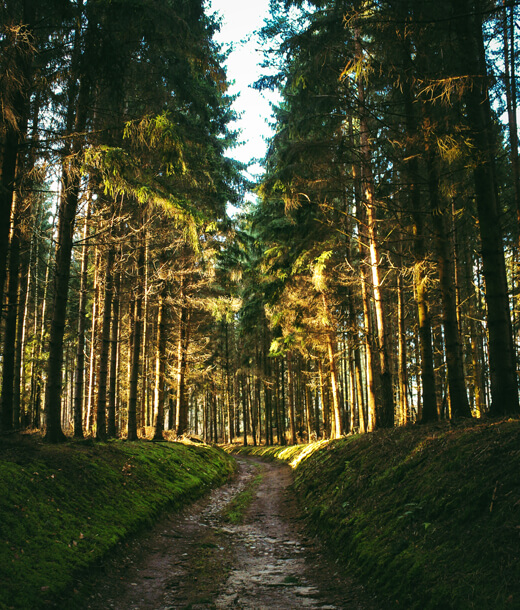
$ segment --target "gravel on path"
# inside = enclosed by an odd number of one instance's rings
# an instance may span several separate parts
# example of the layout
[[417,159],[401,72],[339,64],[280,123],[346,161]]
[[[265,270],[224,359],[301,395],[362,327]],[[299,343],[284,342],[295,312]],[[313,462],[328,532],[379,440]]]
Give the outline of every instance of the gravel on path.
[[[103,610],[245,609],[249,610],[334,609],[375,610],[377,603],[333,561],[327,558],[326,553],[317,542],[306,537],[301,516],[294,496],[288,488],[292,481],[292,470],[284,464],[260,461],[253,458],[238,457],[238,474],[233,480],[179,513],[170,514],[163,518],[150,530],[121,545],[119,550],[98,568],[95,575],[80,583],[70,600],[60,602],[60,608]],[[223,516],[223,508],[260,474],[261,480],[242,524],[230,524]]]

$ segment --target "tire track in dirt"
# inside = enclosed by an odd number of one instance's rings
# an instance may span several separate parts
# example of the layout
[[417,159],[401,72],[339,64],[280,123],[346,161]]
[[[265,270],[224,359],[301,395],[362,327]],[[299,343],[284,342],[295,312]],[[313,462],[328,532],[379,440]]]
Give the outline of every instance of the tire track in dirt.
[[[287,489],[292,481],[292,472],[286,465],[239,457],[238,474],[231,482],[217,489],[182,512],[169,515],[161,520],[148,532],[123,545],[112,558],[99,567],[100,574],[92,579],[88,579],[68,603],[62,602],[59,608],[134,610],[218,609],[279,610],[300,608],[373,610],[376,606],[361,587],[346,577],[334,562],[329,561],[314,542],[305,537],[294,497]],[[221,510],[260,472],[263,478],[241,525],[234,525],[224,521]],[[91,592],[85,596],[85,588]]]

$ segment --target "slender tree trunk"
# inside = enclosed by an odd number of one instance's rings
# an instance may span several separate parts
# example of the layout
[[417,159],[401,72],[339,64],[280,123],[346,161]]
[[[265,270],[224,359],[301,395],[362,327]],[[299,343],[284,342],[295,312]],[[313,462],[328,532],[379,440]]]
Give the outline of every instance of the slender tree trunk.
[[181,279],[181,303],[179,321],[179,330],[177,356],[177,410],[176,433],[179,437],[187,433],[188,427],[188,406],[185,394],[185,380],[187,360],[187,353],[189,341],[190,314],[185,299],[183,285],[184,279]]
[[281,411],[280,415],[281,425],[281,441],[280,441],[283,446],[287,445],[287,425],[286,402],[286,396],[285,373],[285,360],[282,356],[280,363],[281,383]]
[[290,426],[291,444],[293,445],[297,444],[296,431],[295,415],[294,392],[293,367],[292,364],[292,353],[289,351],[287,354],[288,385],[289,413]]
[[63,343],[66,318],[74,227],[80,189],[80,178],[75,165],[75,157],[81,152],[83,145],[81,134],[85,128],[87,116],[87,104],[90,93],[86,79],[81,80],[77,104],[69,105],[69,118],[75,113],[75,135],[72,139],[72,160],[65,157],[63,165],[62,194],[59,209],[58,234],[56,248],[52,314],[49,343],[46,393],[45,397],[46,429],[45,439],[50,442],[59,442],[65,439],[61,426],[61,410]]
[[409,420],[408,389],[407,358],[406,327],[406,318],[404,292],[404,280],[402,273],[398,273],[397,283],[398,301],[398,372],[399,386],[400,408],[400,425],[406,425]]
[[107,424],[107,434],[108,438],[112,438],[116,436],[117,432],[116,419],[117,377],[119,345],[120,313],[120,294],[121,275],[118,271],[114,284],[113,313],[110,343],[110,371],[108,397]]
[[253,393],[252,388],[253,384],[251,379],[247,376],[246,380],[247,388],[247,392],[249,408],[251,429],[252,438],[253,442],[253,446],[257,446],[256,420],[256,415],[255,410]]
[[[36,209],[32,209],[31,216],[32,230],[27,278],[25,302],[21,343],[22,348],[21,355],[20,373],[21,377],[21,390],[20,401],[23,406],[24,428],[29,425],[31,413],[31,392],[34,381],[31,374],[29,376],[30,390],[27,394],[27,362],[29,354],[26,347],[31,315],[33,316],[32,326],[35,330],[34,337],[37,337],[37,310],[38,306],[37,275],[39,247],[36,235],[36,231],[40,214],[41,204],[39,200]],[[34,355],[35,353],[34,342],[30,350],[31,372],[34,373]]]
[[242,406],[243,428],[243,446],[248,446],[248,424],[249,420],[248,407],[248,398],[246,389],[246,385],[245,376],[241,374],[240,380],[241,400]]
[[91,212],[91,200],[89,196],[87,203],[84,221],[82,253],[81,263],[80,280],[79,308],[78,317],[78,332],[76,362],[75,388],[74,401],[74,438],[84,438],[83,425],[83,409],[84,387],[85,363],[85,346],[86,320],[87,287],[88,279],[88,244],[87,244]]
[[[336,364],[336,348],[332,329],[327,329],[326,334],[326,343],[329,362],[329,367],[333,404],[334,438],[340,438],[343,433],[342,411]],[[329,307],[324,293],[321,293],[322,302],[326,318],[329,319]]]
[[142,326],[142,352],[141,399],[141,408],[138,414],[138,427],[142,429],[149,425],[153,425],[150,415],[149,386],[149,354],[148,350],[149,338],[149,318],[148,314],[149,304],[148,292],[149,254],[149,238],[147,225],[148,219],[145,213],[144,218],[143,236],[144,250],[143,281],[143,303]]
[[224,322],[225,330],[225,384],[226,402],[229,427],[229,442],[232,443],[235,436],[234,415],[234,411],[232,407],[230,383],[230,367],[229,344],[229,330],[227,321]]
[[15,349],[17,330],[18,296],[20,277],[20,255],[21,229],[20,224],[22,200],[19,194],[15,194],[13,230],[10,247],[9,266],[9,277],[7,294],[8,300],[3,352],[2,380],[1,403],[2,410],[1,425],[2,430],[7,431],[12,430],[14,426],[14,416],[13,409],[14,387]]
[[318,361],[318,368],[320,391],[320,396],[323,408],[325,424],[325,428],[324,433],[328,438],[331,438],[332,428],[331,430],[330,414],[330,410],[326,394],[325,376],[323,370],[323,363],[321,357]]
[[14,194],[16,169],[19,141],[19,134],[18,129],[8,125],[7,133],[5,137],[3,146],[0,172],[0,305],[4,301],[4,287],[6,278],[8,251],[9,253],[9,239],[11,224],[11,214]]
[[137,286],[134,298],[133,314],[131,334],[131,351],[130,364],[129,387],[127,435],[128,440],[134,441],[138,439],[138,393],[139,371],[141,347],[142,321],[142,302],[144,255],[142,243],[139,247],[136,282]]
[[106,425],[108,372],[110,345],[110,328],[112,313],[113,285],[113,273],[114,251],[113,246],[109,244],[106,260],[105,280],[104,284],[103,313],[101,335],[101,348],[99,360],[98,378],[98,388],[96,412],[96,438],[102,440],[106,439],[107,435]]
[[28,295],[30,286],[30,253],[26,250],[21,252],[21,267],[20,278],[25,280],[21,282],[19,289],[17,319],[18,319],[14,369],[13,412],[14,428],[25,427],[25,411],[26,409],[25,400],[22,404],[22,398],[25,394],[23,388],[25,384],[24,365],[24,355],[26,348],[25,342],[27,318],[28,311],[27,306]]
[[480,9],[475,13],[474,8],[481,9],[481,4],[479,0],[474,3],[469,0],[453,0],[454,23],[460,45],[461,73],[473,76],[473,83],[464,91],[464,99],[474,154],[474,181],[482,251],[483,270],[486,286],[487,323],[489,335],[489,360],[492,403],[490,413],[495,416],[519,413],[519,405],[515,355],[510,314],[507,281],[494,158],[496,147],[493,131],[493,123],[488,92],[488,79],[485,57]]
[[33,0],[25,0],[23,4],[23,22],[22,31],[18,31],[16,38],[9,43],[13,46],[10,54],[13,64],[8,66],[9,71],[18,81],[18,90],[13,92],[9,113],[12,120],[5,120],[1,126],[5,131],[0,152],[0,305],[3,304],[9,246],[9,238],[11,230],[11,215],[15,190],[15,180],[21,139],[24,135],[28,121],[30,92],[32,88],[32,80],[34,50],[33,46],[35,42],[33,29],[36,19],[36,9],[37,3]]
[[89,434],[94,427],[94,407],[96,380],[96,364],[98,349],[99,319],[100,299],[100,289],[101,253],[100,248],[96,246],[95,250],[94,261],[93,299],[92,308],[92,319],[90,333],[90,353],[89,362],[88,385],[86,389],[85,428]]
[[166,326],[167,322],[166,318],[167,310],[164,292],[159,297],[157,324],[156,354],[155,363],[155,380],[154,403],[154,440],[162,440],[164,428],[164,396],[165,376],[166,354]]
[[[34,428],[39,428],[41,424],[41,396],[44,385],[43,378],[43,368],[41,355],[43,351],[46,338],[48,301],[49,295],[50,275],[50,271],[52,263],[52,252],[49,252],[45,272],[45,277],[41,302],[41,308],[36,305],[35,312],[34,333],[38,338],[33,355],[33,365],[31,368],[31,387],[30,408],[32,416],[32,424]],[[54,235],[54,222],[51,235]],[[36,283],[36,293],[38,293],[38,286]]]
[[462,354],[456,311],[454,268],[449,246],[447,232],[447,225],[444,214],[440,209],[438,176],[433,160],[429,158],[429,186],[437,253],[440,288],[443,310],[443,322],[448,384],[452,416],[471,417],[471,413],[466,392]]
[[310,389],[309,384],[305,382],[305,413],[306,421],[307,437],[307,441],[309,444],[312,440],[312,401]]
[[[366,114],[364,86],[361,77],[358,80],[358,96],[360,107],[360,151],[362,162],[362,200],[365,207],[368,233],[369,256],[374,304],[376,317],[377,337],[381,391],[381,403],[376,405],[376,427],[391,427],[394,423],[394,405],[392,381],[388,343],[389,339],[386,327],[384,307],[382,296],[382,284],[380,274],[380,264],[379,247],[376,228],[376,208],[373,177],[372,173],[368,123]],[[362,55],[361,46],[357,34],[356,45],[356,53],[360,59]]]
[[[367,412],[366,431],[371,432],[376,428],[376,406],[377,402],[376,379],[378,375],[378,369],[379,361],[375,358],[373,353],[372,328],[372,323],[370,307],[369,286],[369,275],[363,259],[361,262],[361,288],[363,308],[365,343],[366,376],[367,396]],[[366,242],[366,229],[364,223],[365,218],[363,206],[358,209],[358,222],[361,246],[362,249]]]
[[[424,211],[421,200],[418,154],[417,150],[419,146],[417,124],[414,108],[411,79],[405,78],[402,89],[406,118],[406,127],[411,143],[406,153],[407,158],[406,167],[412,221],[414,266],[414,290],[417,312],[418,330],[422,387],[422,413],[420,421],[423,423],[438,420],[434,367],[431,321],[428,299],[428,271],[427,249],[425,244]],[[407,39],[407,50],[402,54],[405,64],[411,64],[409,44]]]
[[502,26],[503,34],[504,64],[504,82],[506,97],[507,108],[511,166],[513,171],[513,180],[516,206],[518,223],[520,228],[520,167],[518,145],[518,128],[516,108],[516,74],[515,51],[515,29],[514,6],[509,7],[510,15],[510,19],[508,20],[507,0],[503,0],[504,5]]

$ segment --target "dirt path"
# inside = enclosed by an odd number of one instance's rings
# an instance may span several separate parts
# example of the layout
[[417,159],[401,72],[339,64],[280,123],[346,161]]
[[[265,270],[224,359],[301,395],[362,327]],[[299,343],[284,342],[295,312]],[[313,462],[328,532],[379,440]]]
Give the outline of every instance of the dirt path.
[[[293,496],[286,491],[293,477],[288,466],[239,458],[239,472],[234,480],[181,513],[173,514],[162,520],[149,532],[127,544],[107,563],[99,567],[100,575],[84,584],[70,601],[60,603],[60,608],[136,610],[199,609],[283,609],[304,608],[373,610],[376,606],[360,587],[356,586],[340,572],[335,564],[326,560],[313,543],[304,536]],[[255,496],[242,525],[233,525],[223,519],[221,510],[259,474],[263,475]],[[83,591],[88,588],[91,593],[86,598]]]

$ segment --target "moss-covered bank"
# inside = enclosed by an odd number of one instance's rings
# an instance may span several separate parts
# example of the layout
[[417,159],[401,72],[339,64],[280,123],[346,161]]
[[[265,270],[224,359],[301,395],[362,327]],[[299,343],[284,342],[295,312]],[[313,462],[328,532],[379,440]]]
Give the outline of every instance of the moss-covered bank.
[[234,460],[222,451],[203,445],[161,442],[123,442],[95,443],[91,441],[69,443],[58,446],[45,445],[35,438],[3,438],[0,450],[0,608],[38,608],[71,586],[76,575],[109,551],[118,541],[152,520],[165,508],[179,509],[211,487],[221,483],[235,470]]
[[351,570],[378,595],[383,607],[443,609],[484,609],[520,608],[520,421],[470,422],[454,426],[448,423],[425,427],[401,428],[348,438],[301,449],[259,448],[246,451],[292,461],[296,468],[295,487],[311,528]]

